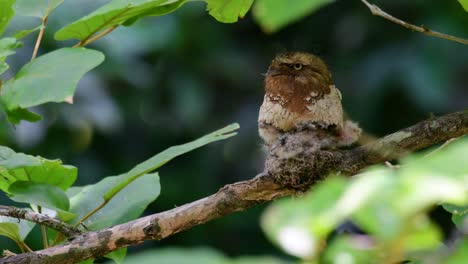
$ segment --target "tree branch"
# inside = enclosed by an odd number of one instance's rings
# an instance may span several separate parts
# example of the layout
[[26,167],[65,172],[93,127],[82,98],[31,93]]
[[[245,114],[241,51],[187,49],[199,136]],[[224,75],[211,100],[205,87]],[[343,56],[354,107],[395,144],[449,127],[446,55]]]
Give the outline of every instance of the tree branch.
[[468,45],[468,40],[454,36],[434,31],[430,29],[423,26],[418,26],[411,24],[392,16],[381,9],[375,4],[371,4],[365,0],[361,0],[369,9],[373,15],[379,16],[392,22],[400,25],[407,28],[427,35],[431,36],[445,39],[463,44]]
[[72,226],[71,226],[56,219],[43,214],[37,213],[33,211],[25,209],[10,206],[6,206],[0,205],[0,215],[21,219],[27,220],[38,224],[46,226],[59,232],[63,234],[69,238],[75,237],[83,233],[77,228]]
[[[266,164],[266,171],[249,180],[227,185],[222,188],[216,193],[210,196],[170,210],[138,219],[98,231],[89,232],[73,239],[65,244],[34,252],[26,253],[6,258],[0,259],[0,264],[13,263],[75,263],[86,259],[99,257],[119,248],[139,244],[146,240],[154,239],[159,240],[214,219],[239,211],[243,211],[252,206],[295,193],[297,189],[308,187],[318,180],[323,178],[333,171],[338,171],[348,175],[353,175],[363,168],[370,165],[401,157],[411,151],[418,150],[446,140],[468,134],[468,111],[462,111],[423,121],[415,125],[384,137],[366,145],[348,150],[320,150],[311,152],[306,150],[298,152],[297,155],[279,158],[275,156],[282,147],[278,145],[276,150],[270,152]],[[269,161],[278,164],[286,162],[297,166],[268,166]],[[289,175],[295,181],[286,181],[278,175]]]

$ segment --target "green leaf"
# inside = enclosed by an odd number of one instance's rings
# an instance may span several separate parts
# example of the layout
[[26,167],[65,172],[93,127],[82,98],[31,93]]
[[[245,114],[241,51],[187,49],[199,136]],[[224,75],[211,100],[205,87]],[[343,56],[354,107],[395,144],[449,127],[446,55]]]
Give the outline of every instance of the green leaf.
[[207,3],[207,7],[209,14],[215,18],[220,22],[227,23],[233,23],[238,21],[238,18],[243,18],[250,8],[252,6],[253,0],[205,0]]
[[124,188],[133,181],[143,175],[157,169],[174,158],[188,152],[213,142],[229,138],[237,134],[235,131],[239,128],[239,124],[235,123],[213,132],[191,142],[181,145],[171,147],[156,155],[142,163],[139,164],[124,175],[123,180],[107,192],[103,197],[106,201],[110,200],[113,196]]
[[285,199],[270,206],[263,216],[261,224],[264,231],[271,240],[280,246],[288,253],[298,257],[307,258],[315,256],[325,238],[342,220],[326,213],[331,208],[335,205],[346,187],[347,180],[340,177],[332,177],[315,186],[312,191],[300,199]]
[[334,0],[296,0],[292,1],[276,0],[256,0],[253,9],[254,18],[260,25],[265,32],[272,33],[279,30],[285,26],[306,16],[317,10],[327,4],[334,2]]
[[[466,235],[463,238],[458,241],[454,248],[455,248],[453,252],[444,260],[439,262],[439,263],[450,264],[463,264],[467,262],[468,258],[468,239]],[[429,263],[431,262],[426,262]]]
[[61,189],[55,186],[47,184],[22,181],[17,181],[10,185],[8,190],[10,194],[11,199],[17,202],[34,204],[40,206],[50,209],[67,211],[69,208],[69,200],[65,192]]
[[97,51],[81,48],[63,48],[39,57],[24,66],[17,74],[14,79],[11,79],[6,82],[2,90],[2,100],[6,107],[8,116],[12,121],[17,122],[22,119],[27,120],[37,121],[39,117],[33,113],[23,110],[25,108],[35,106],[49,102],[62,102],[72,98],[79,80],[84,74],[101,63],[104,58],[103,54]]
[[127,248],[120,248],[120,249],[113,251],[110,253],[104,256],[105,257],[111,259],[117,264],[123,264],[123,261],[127,253]]
[[[159,177],[157,173],[152,174],[147,174],[134,181],[130,185],[115,196],[107,205],[92,216],[85,222],[86,226],[92,230],[96,230],[122,223],[127,222],[136,218],[143,212],[145,208],[159,196],[160,190]],[[77,187],[72,188],[69,194],[74,194],[70,199],[70,212],[75,213],[77,216],[72,223],[76,222],[103,202],[102,196],[107,191],[125,178],[125,175],[108,177],[95,184],[77,188]]]
[[19,233],[19,229],[17,225],[13,223],[3,222],[1,222],[0,225],[0,235],[2,235],[7,237],[17,242],[22,241],[22,240]]
[[458,0],[460,4],[461,4],[464,9],[464,10],[468,12],[468,0]]
[[1,0],[0,3],[0,36],[2,35],[6,27],[11,19],[14,15],[13,4],[14,4],[16,0]]
[[104,59],[103,54],[97,51],[83,48],[62,48],[39,57],[26,65],[18,72],[14,79],[7,81],[3,90],[2,97],[8,109],[25,108],[38,105],[49,102],[62,102],[73,95],[77,84],[80,78],[87,72],[101,63]]
[[50,160],[39,157],[32,156],[21,153],[17,153],[6,147],[0,146],[0,189],[8,193],[9,186],[17,181],[30,181],[36,183],[43,183],[53,185],[65,190],[69,188],[77,178],[77,170],[75,167],[67,165],[63,165],[60,160]]
[[18,124],[23,120],[31,122],[36,122],[42,120],[41,116],[35,113],[23,108],[18,108],[11,110],[5,109],[6,113],[7,113],[7,117],[10,123],[14,124]]
[[174,1],[162,0],[137,0],[131,1],[113,0],[90,14],[68,25],[56,32],[55,39],[60,40],[75,39],[84,40],[103,30],[119,25],[124,24],[128,25],[134,22],[139,18],[146,16],[157,16],[166,14],[174,11],[186,2],[188,0],[178,0]]
[[6,57],[16,53],[14,50],[22,46],[22,43],[17,41],[17,39],[9,37],[5,38],[0,39],[0,74],[1,74],[6,71],[9,67],[4,61],[5,61]]
[[27,0],[16,0],[16,3],[14,7],[16,12],[18,15],[27,16],[42,18],[49,15],[52,11],[60,5],[64,0],[33,0],[35,1]]
[[18,48],[22,46],[22,43],[17,41],[18,40],[16,38],[8,37],[5,38],[1,38],[0,41],[0,59],[3,61],[6,57],[15,53],[14,49]]
[[452,220],[455,224],[460,230],[464,230],[463,229],[466,224],[468,227],[468,205],[461,206],[450,204],[445,204],[444,203],[443,208],[451,213],[452,213]]
[[39,30],[44,27],[43,25],[39,25],[36,27],[31,29],[21,30],[13,34],[13,37],[17,39],[17,40],[21,39],[30,34],[34,32]]
[[362,235],[344,235],[336,238],[332,240],[330,244],[326,247],[323,258],[323,263],[340,263],[340,256],[347,256],[346,260],[350,263],[369,264],[375,263],[377,257],[377,253],[372,245],[371,237],[366,236]]
[[[19,235],[15,233],[15,236],[18,236],[23,241],[32,230],[36,224],[32,222],[20,219],[9,217],[4,216],[0,216],[0,224],[5,223],[9,223],[13,224],[17,226]],[[9,228],[10,232],[16,228],[12,228],[14,229]]]
[[4,73],[7,69],[8,71],[9,65],[4,62],[0,62],[0,74]]
[[408,251],[415,251],[434,250],[442,245],[442,234],[437,225],[433,224],[430,220],[426,215],[419,215],[408,221],[404,224],[408,231],[401,235],[405,237],[405,249]]

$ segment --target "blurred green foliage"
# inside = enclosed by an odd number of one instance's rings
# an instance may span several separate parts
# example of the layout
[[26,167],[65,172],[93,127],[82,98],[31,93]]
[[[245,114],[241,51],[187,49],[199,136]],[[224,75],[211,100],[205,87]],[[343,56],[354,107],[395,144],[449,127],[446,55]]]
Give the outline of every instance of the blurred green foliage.
[[[422,154],[414,155],[402,160],[401,167],[397,169],[382,166],[373,167],[351,179],[333,176],[318,184],[305,197],[285,199],[270,206],[264,215],[262,226],[270,238],[287,252],[298,257],[316,260],[312,263],[342,263],[337,260],[345,255],[349,263],[396,263],[417,255],[427,264],[432,257],[441,258],[437,251],[444,248],[440,228],[429,219],[427,214],[432,207],[446,203],[461,206],[468,206],[468,139],[464,139],[430,156]],[[339,234],[327,241],[331,233],[350,219],[367,234]],[[467,235],[468,225],[468,213],[459,212],[459,232],[463,235]],[[468,252],[466,252],[456,263],[465,263],[468,259]],[[453,255],[449,250],[442,258]],[[464,243],[459,239],[456,243]]]
[[[0,131],[0,144],[10,146],[16,150],[50,158],[59,158],[79,168],[78,186],[99,182],[104,175],[116,175],[169,146],[180,144],[229,122],[238,121],[242,127],[239,136],[224,145],[217,144],[178,159],[161,170],[162,193],[157,203],[150,204],[146,214],[168,209],[210,194],[226,183],[249,178],[262,169],[262,152],[256,129],[257,111],[262,99],[262,73],[276,53],[288,50],[305,50],[323,57],[334,74],[335,82],[343,93],[345,110],[368,132],[379,136],[409,125],[434,113],[443,113],[466,108],[468,101],[468,54],[464,46],[412,32],[372,16],[359,1],[337,1],[318,10],[308,16],[304,10],[312,11],[326,1],[295,1],[297,14],[287,18],[296,22],[287,26],[283,16],[262,17],[261,6],[276,2],[255,0],[253,9],[256,20],[268,31],[279,31],[271,36],[263,33],[246,12],[252,1],[228,1],[237,4],[247,4],[236,12],[226,7],[227,15],[217,9],[224,2],[211,0],[210,13],[222,22],[232,22],[244,17],[239,23],[228,25],[218,23],[204,12],[205,3],[193,1],[168,15],[137,20],[142,16],[125,17],[128,27],[121,27],[89,47],[106,53],[106,62],[80,80],[73,105],[49,105],[34,107],[33,111],[42,115],[44,120],[35,124],[23,122],[13,128],[4,121]],[[163,246],[213,246],[231,255],[269,253],[278,254],[259,231],[258,220],[262,208],[255,208],[193,229],[160,242],[156,241],[146,243],[146,247]],[[402,19],[453,35],[466,36],[467,15],[456,1],[413,2],[398,0],[379,3],[388,12]],[[58,7],[49,17],[40,54],[74,45],[72,41],[58,42],[53,39],[54,33],[107,3],[112,6],[120,1],[68,1],[49,1],[43,15]],[[37,30],[38,19],[14,16],[6,34],[24,36],[24,45],[0,49],[0,73],[5,81],[30,60],[36,34],[24,35]],[[451,215],[441,210],[436,210],[429,216],[442,227],[437,239],[452,232]],[[348,250],[353,255],[363,255],[348,243],[352,238],[340,237],[328,250]],[[146,10],[146,15],[165,14],[156,6],[146,9],[145,3],[157,1],[139,0],[134,8],[139,12]],[[34,249],[42,247],[34,229],[27,242]],[[27,117],[31,120],[38,119],[27,112],[13,112],[13,116]],[[8,16],[10,1],[1,1],[5,8],[0,8]],[[12,203],[4,197],[0,197],[0,204]],[[15,248],[9,242],[0,240],[7,248]],[[120,202],[131,206],[128,196]],[[84,39],[91,35],[86,34],[77,38]],[[80,27],[87,30],[84,22]],[[175,1],[181,5],[186,1]],[[46,1],[36,1],[40,5]]]

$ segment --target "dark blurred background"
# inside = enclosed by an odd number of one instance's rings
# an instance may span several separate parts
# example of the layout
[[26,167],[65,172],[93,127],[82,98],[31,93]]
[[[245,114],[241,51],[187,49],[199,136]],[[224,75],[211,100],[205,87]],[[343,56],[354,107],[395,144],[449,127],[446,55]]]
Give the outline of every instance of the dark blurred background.
[[[166,210],[214,193],[225,184],[250,178],[262,170],[263,157],[256,121],[259,107],[263,98],[263,74],[274,55],[280,52],[297,50],[311,52],[323,58],[332,70],[337,87],[342,91],[344,108],[368,133],[379,137],[431,116],[465,109],[468,105],[468,46],[413,32],[375,16],[359,1],[345,1],[341,0],[327,6],[272,35],[265,35],[249,14],[237,24],[221,24],[206,13],[204,2],[190,2],[174,13],[160,17],[145,18],[128,28],[122,27],[88,47],[104,51],[106,61],[81,80],[73,104],[52,104],[32,109],[45,117],[39,123],[22,123],[14,128],[3,120],[0,130],[0,143],[19,151],[52,159],[58,158],[79,168],[79,176],[76,185],[95,183],[104,177],[127,171],[136,164],[172,145],[184,143],[233,122],[240,123],[239,135],[229,140],[212,144],[171,161],[160,170],[162,194],[144,213],[150,214]],[[213,247],[231,256],[250,254],[280,254],[261,232],[259,222],[263,205],[250,210],[219,219],[161,241],[152,241],[130,250],[137,251],[147,248],[178,246],[188,247],[201,246]],[[417,1],[373,1],[392,15],[412,23],[464,38],[468,37],[468,15],[456,0]],[[51,14],[40,54],[75,43],[54,41],[53,35],[59,28],[97,8],[108,1],[82,0],[68,0]],[[10,75],[30,59],[36,35],[25,38],[25,46],[7,60],[11,67]],[[35,27],[40,22],[36,19],[21,17],[13,20],[8,31]],[[443,225],[451,223],[447,215],[438,211],[435,215]],[[28,242],[38,249],[41,243],[30,238]],[[0,204],[8,203],[4,197],[0,197]]]

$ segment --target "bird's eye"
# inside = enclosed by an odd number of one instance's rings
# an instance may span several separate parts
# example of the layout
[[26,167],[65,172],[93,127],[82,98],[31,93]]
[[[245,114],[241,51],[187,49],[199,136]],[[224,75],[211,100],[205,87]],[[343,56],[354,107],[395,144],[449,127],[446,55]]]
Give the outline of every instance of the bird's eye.
[[303,65],[298,63],[297,63],[293,65],[293,67],[295,70],[299,70],[302,69]]

